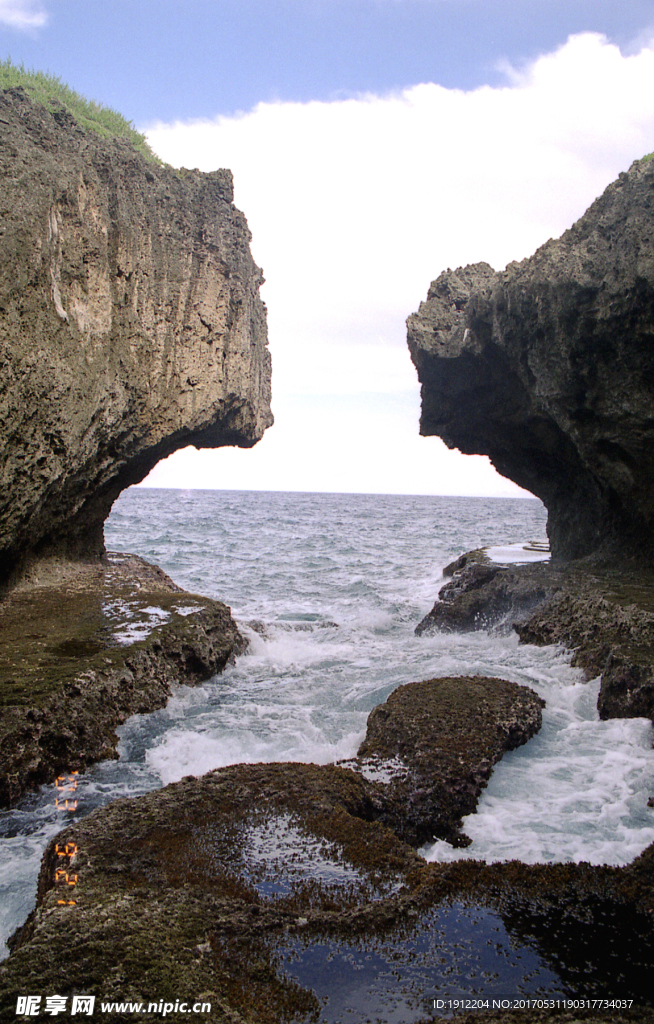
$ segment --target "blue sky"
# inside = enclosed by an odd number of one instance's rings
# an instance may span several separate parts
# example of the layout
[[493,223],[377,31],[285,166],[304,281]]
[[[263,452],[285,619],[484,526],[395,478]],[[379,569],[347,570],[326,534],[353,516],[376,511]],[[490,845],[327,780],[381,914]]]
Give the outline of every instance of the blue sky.
[[562,232],[630,161],[654,149],[654,8],[650,0],[333,0],[130,0],[0,0],[0,55],[58,75],[76,90],[118,109],[148,134],[155,149],[174,165],[233,168],[237,201],[251,223],[254,256],[264,269],[273,361],[273,406],[277,423],[252,451],[179,452],[157,468],[149,481],[161,485],[301,490],[515,494],[517,489],[496,475],[485,460],[447,451],[437,438],[419,439],[417,379],[406,354],[404,319],[425,296],[430,280],[447,267],[485,259],[498,269]]
[[5,0],[0,9],[32,12],[34,24],[22,31],[0,28],[0,46],[16,60],[58,74],[86,95],[114,106],[137,123],[243,112],[261,101],[328,100],[365,92],[381,93],[428,81],[466,90],[501,81],[497,62],[525,63],[565,42],[569,35],[584,31],[598,31],[625,48],[654,22],[652,0],[403,0],[83,0],[46,0],[13,4]]

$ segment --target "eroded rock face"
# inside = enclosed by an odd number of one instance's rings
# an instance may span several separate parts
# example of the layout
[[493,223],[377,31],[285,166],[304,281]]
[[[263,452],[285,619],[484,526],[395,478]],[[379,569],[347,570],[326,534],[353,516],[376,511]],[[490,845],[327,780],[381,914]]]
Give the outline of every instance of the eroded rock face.
[[246,218],[234,207],[231,172],[177,172],[148,163],[125,142],[84,132],[68,113],[33,104],[21,89],[0,93],[0,361],[0,418],[2,489],[0,496],[0,577],[5,581],[26,561],[45,555],[97,557],[104,551],[103,524],[116,497],[126,487],[141,480],[159,460],[181,447],[252,446],[272,422],[265,308],[258,293],[263,277],[251,258]]
[[654,510],[654,161],[639,161],[618,178],[571,229],[538,250],[534,256],[497,274],[485,263],[443,273],[430,287],[427,300],[408,320],[408,344],[422,384],[421,434],[441,436],[447,445],[469,454],[487,454],[499,472],[541,498],[549,511],[548,531],[554,559],[571,559],[597,553],[611,557],[637,554],[652,561]]

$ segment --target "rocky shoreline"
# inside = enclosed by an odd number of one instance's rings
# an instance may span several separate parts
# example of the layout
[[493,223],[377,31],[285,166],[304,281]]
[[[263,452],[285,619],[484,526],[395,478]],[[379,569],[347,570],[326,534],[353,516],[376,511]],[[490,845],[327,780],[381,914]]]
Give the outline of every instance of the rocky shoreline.
[[[426,1002],[435,957],[459,948],[467,929],[473,928],[473,950],[490,942],[482,928],[505,930],[512,948],[554,971],[561,993],[595,998],[609,992],[635,1000],[630,1009],[495,1011],[455,1015],[466,1024],[577,1021],[627,1024],[652,1020],[648,976],[654,950],[652,930],[654,847],[625,868],[593,867],[586,864],[525,865],[518,862],[427,864],[416,849],[434,836],[465,846],[460,817],[470,813],[502,752],[527,741],[539,728],[542,700],[524,686],[478,676],[433,679],[400,687],[369,715],[366,737],[354,760],[326,766],[293,763],[236,765],[184,780],[138,798],[119,800],[64,829],[49,845],[42,860],[36,909],[12,940],[12,955],[0,968],[0,1012],[14,1013],[17,996],[26,989],[70,995],[88,993],[106,1001],[143,1003],[142,1019],[159,1019],[159,1011],[145,1012],[150,1000],[169,1002],[168,1020],[189,1019],[173,1008],[181,993],[212,1005],[193,1019],[246,1024],[320,1020],[325,963],[339,962],[339,983],[357,1013],[358,987],[367,960],[385,964],[398,982],[381,996],[390,1013],[403,992],[416,992],[416,965],[424,962],[425,1012],[422,1021],[434,1020]],[[496,566],[480,551],[454,562],[444,598],[420,628],[467,628],[507,616],[506,595],[514,588],[519,629],[567,596],[560,570],[547,566]],[[172,599],[188,599],[152,567],[141,567],[153,591],[152,573]],[[525,594],[547,593],[525,619]],[[66,934],[66,980],[62,983],[60,938]],[[487,594],[487,615],[479,619],[479,594]],[[128,1022],[133,1013],[114,1011],[111,1019]]]
[[640,717],[654,718],[654,575],[649,569],[628,564],[618,567],[588,559],[562,563],[539,562],[525,565],[502,565],[489,560],[484,549],[464,554],[443,571],[449,580],[443,587],[433,608],[415,629],[419,635],[435,630],[467,630],[492,627],[502,622],[507,629],[515,629],[522,641],[541,645],[556,644],[572,651],[572,664],[583,668],[588,679],[602,676],[597,709],[602,719]]
[[199,683],[220,672],[231,658],[244,649],[245,643],[225,604],[182,591],[165,573],[134,555],[109,553],[101,563],[41,563],[17,588],[0,600],[1,684],[0,725],[0,807],[14,804],[28,789],[53,781],[62,773],[76,772],[99,760],[116,757],[116,728],[130,716],[164,707],[175,685]]
[[[106,1001],[171,1002],[168,1020],[187,1019],[174,1011],[174,1000],[189,995],[212,1005],[193,1019],[250,1023],[319,1020],[320,963],[339,956],[345,964],[372,957],[391,966],[400,986],[410,984],[404,965],[444,930],[444,946],[461,942],[461,931],[472,913],[506,930],[513,944],[551,964],[571,991],[592,992],[618,949],[624,961],[614,974],[615,985],[628,985],[632,995],[639,970],[643,978],[651,948],[652,850],[628,868],[591,868],[589,865],[428,864],[415,851],[424,835],[414,826],[428,818],[432,833],[452,839],[460,815],[470,811],[490,774],[492,763],[539,728],[541,700],[529,689],[502,681],[471,677],[436,679],[402,687],[372,713],[357,759],[328,767],[300,763],[235,765],[129,800],[121,799],[66,828],[47,846],[39,879],[37,909],[14,938],[11,958],[0,967],[0,1010],[13,1014],[18,993],[29,990],[65,995],[91,993]],[[598,1012],[555,1018],[530,1014],[526,1019],[609,1021],[618,1019]],[[495,1013],[466,1019],[519,1022],[520,1014]],[[651,1009],[635,1009],[620,1021],[648,1021]],[[351,978],[342,966],[341,985],[356,988],[357,966]],[[61,974],[62,936],[65,935],[66,972]],[[647,990],[639,981],[635,994],[646,1001]],[[132,1013],[115,1012],[112,1019],[128,1021]],[[454,916],[454,937],[447,933],[447,922]],[[158,1012],[142,1013],[143,1019],[158,1019]],[[388,991],[389,1007],[399,996]]]
[[[526,687],[497,679],[464,675],[403,685],[372,713],[358,757],[337,765],[241,763],[116,802],[63,829],[43,856],[35,911],[12,939],[12,955],[0,967],[0,1014],[15,1019],[18,997],[33,993],[155,1005],[138,1013],[142,1020],[188,1020],[179,999],[212,1005],[192,1019],[239,1024],[318,1021],[330,993],[344,996],[347,1012],[427,1021],[434,963],[443,965],[439,991],[449,992],[448,965],[465,961],[475,977],[541,978],[564,996],[634,999],[634,1005],[463,1015],[465,1022],[643,1022],[652,1020],[654,845],[627,867],[425,862],[417,848],[435,837],[466,846],[461,819],[473,810],[497,760],[540,728],[542,700]],[[0,249],[4,490],[0,508],[0,678],[0,804],[13,804],[29,789],[116,754],[116,728],[129,716],[163,707],[176,684],[207,680],[244,649],[242,637],[224,604],[181,591],[162,571],[134,556],[106,553],[102,528],[116,497],[179,447],[253,446],[272,422],[265,311],[245,217],[234,207],[230,172],[177,171],[148,164],[125,142],[88,135],[59,105],[47,110],[18,89],[1,92],[0,194],[5,214]],[[495,565],[482,551],[461,557],[419,632],[484,628],[501,622],[527,642],[564,645],[590,676],[601,674],[600,715],[654,717],[654,580],[628,560],[649,547],[654,508],[651,428],[652,195],[654,163],[639,162],[615,183],[571,232],[500,275],[484,264],[441,275],[409,325],[409,345],[423,385],[422,429],[467,452],[488,453],[500,470],[546,500],[553,552],[562,562],[521,567]],[[364,978],[386,978],[381,1009],[366,1006]],[[132,1021],[135,1010],[113,1008],[112,1021]],[[630,387],[614,387],[616,365]]]

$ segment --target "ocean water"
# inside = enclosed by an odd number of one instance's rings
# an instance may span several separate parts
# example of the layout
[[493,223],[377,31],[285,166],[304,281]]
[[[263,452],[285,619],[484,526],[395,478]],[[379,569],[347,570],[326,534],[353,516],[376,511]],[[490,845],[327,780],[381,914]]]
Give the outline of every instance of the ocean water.
[[353,756],[364,736],[367,714],[400,684],[440,675],[479,674],[498,676],[534,687],[547,701],[542,732],[526,746],[507,755],[496,769],[476,813],[463,823],[473,845],[458,851],[439,841],[422,851],[430,861],[465,857],[626,864],[654,840],[654,811],[646,806],[654,787],[651,723],[645,720],[599,722],[595,706],[598,683],[584,683],[581,672],[570,667],[568,651],[522,645],[509,630],[416,638],[414,626],[431,607],[442,584],[442,567],[463,551],[489,544],[504,558],[516,558],[516,542],[545,541],[545,510],[536,500],[132,489],[119,497],[106,526],[108,548],[134,552],[159,565],[186,589],[225,600],[250,642],[249,651],[221,675],[196,688],[180,687],[165,710],[132,718],[120,730],[120,759],[95,766],[77,780],[75,811],[61,811],[61,792],[49,785],[0,817],[0,936],[4,941],[33,908],[40,857],[48,840],[69,820],[117,797],[142,793],[183,777],[238,762],[295,760],[325,763]]

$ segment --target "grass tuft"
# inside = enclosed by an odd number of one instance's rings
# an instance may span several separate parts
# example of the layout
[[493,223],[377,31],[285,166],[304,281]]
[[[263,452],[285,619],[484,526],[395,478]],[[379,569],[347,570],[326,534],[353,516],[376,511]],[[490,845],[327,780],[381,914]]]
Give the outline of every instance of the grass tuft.
[[24,64],[15,65],[9,57],[0,61],[0,90],[17,87],[22,87],[36,101],[51,109],[55,105],[65,107],[84,129],[95,132],[104,138],[117,137],[127,139],[140,154],[150,161],[160,165],[164,163],[154,154],[145,137],[134,128],[133,122],[129,121],[116,111],[86,98],[72,89],[55,76],[50,74],[25,68]]

